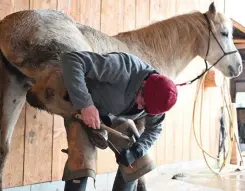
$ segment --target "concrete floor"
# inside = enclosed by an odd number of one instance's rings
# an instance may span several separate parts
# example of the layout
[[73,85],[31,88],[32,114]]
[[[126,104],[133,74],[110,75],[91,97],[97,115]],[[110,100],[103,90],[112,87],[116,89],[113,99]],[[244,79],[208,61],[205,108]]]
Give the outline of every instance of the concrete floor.
[[[245,167],[240,167],[231,165],[226,168],[222,172],[219,176],[215,175],[207,168],[205,164],[197,162],[191,161],[191,162],[180,164],[164,165],[147,174],[147,191],[245,191]],[[4,191],[64,191],[64,182],[60,181],[56,182],[50,182],[44,183],[21,187],[15,188],[4,189]],[[92,179],[89,180],[88,186],[86,191],[111,191],[113,183],[115,177],[115,173],[108,173],[106,174],[97,175],[96,180],[96,189],[94,188]],[[173,180],[172,177],[177,174],[179,174],[182,176],[177,176],[177,179]],[[235,171],[238,167],[241,171]]]
[[[208,168],[202,168],[196,169],[190,172],[181,174],[176,180],[172,180],[170,176],[163,173],[154,178],[150,178],[147,184],[150,191],[207,191],[245,191],[245,168],[231,165],[227,167],[224,171],[222,171],[220,175],[216,175],[211,172]],[[236,171],[237,168],[241,171]]]
[[168,180],[166,181],[160,178],[158,178],[152,183],[148,184],[148,191],[222,191],[222,189],[218,189],[212,188],[205,186],[196,185],[180,181],[176,180]]

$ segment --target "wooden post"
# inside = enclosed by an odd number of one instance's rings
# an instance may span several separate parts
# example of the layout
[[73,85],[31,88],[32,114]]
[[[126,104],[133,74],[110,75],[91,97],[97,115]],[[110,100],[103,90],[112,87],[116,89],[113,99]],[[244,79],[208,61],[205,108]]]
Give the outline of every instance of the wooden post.
[[[241,160],[240,156],[239,155],[239,139],[238,132],[237,115],[236,104],[234,103],[232,103],[232,111],[231,113],[232,117],[232,121],[235,135],[234,136],[234,140],[232,146],[232,150],[230,163],[232,164],[239,165]],[[231,133],[232,131],[232,129],[230,129]],[[238,145],[237,143],[236,141],[238,141]],[[232,128],[232,126],[230,127]]]
[[204,87],[206,88],[211,87],[217,87],[222,85],[223,83],[223,75],[219,72],[215,70],[209,70],[206,75],[204,83]]

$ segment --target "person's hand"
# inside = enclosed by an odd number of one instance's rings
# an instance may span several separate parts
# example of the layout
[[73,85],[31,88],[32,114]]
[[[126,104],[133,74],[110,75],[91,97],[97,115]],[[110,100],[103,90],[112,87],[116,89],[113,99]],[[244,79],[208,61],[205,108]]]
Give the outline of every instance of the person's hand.
[[100,122],[99,113],[97,109],[94,105],[92,105],[88,107],[81,110],[81,118],[85,124],[89,127],[96,129],[100,129]]
[[124,149],[120,151],[120,155],[117,154],[116,156],[116,160],[118,164],[122,164],[128,167],[129,166],[137,159],[134,152],[130,149]]

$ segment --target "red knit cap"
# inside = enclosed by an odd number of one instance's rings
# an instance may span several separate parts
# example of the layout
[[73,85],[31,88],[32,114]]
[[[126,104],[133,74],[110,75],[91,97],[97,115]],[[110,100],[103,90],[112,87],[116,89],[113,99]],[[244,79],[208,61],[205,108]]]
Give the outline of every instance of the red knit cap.
[[177,92],[177,88],[173,81],[166,77],[162,75],[158,74],[152,74],[146,79],[144,87],[144,102],[146,111],[150,114],[160,114],[165,112],[172,108],[172,106],[176,103],[178,94]]

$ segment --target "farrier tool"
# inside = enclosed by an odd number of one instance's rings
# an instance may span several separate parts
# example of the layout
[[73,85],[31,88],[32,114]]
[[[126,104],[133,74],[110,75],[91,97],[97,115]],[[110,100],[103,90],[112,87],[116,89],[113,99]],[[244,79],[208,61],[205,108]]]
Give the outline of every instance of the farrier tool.
[[[108,145],[115,154],[116,155],[120,157],[121,155],[121,153],[115,146],[108,138],[108,136],[103,135],[97,130],[93,130],[93,135],[97,135],[95,136],[100,139],[100,140],[104,142],[103,147],[102,144],[98,144],[98,141],[94,141],[94,139],[90,139],[93,143],[96,146],[102,149],[108,148],[107,147]],[[100,129],[106,130],[109,133],[115,136],[117,136],[120,141],[126,141],[128,145],[132,142],[131,141],[130,138],[126,135],[122,134],[122,133],[115,130],[109,127],[102,123],[100,125]],[[76,113],[75,118],[81,120],[81,115]],[[132,165],[129,165],[130,168],[133,169]]]

